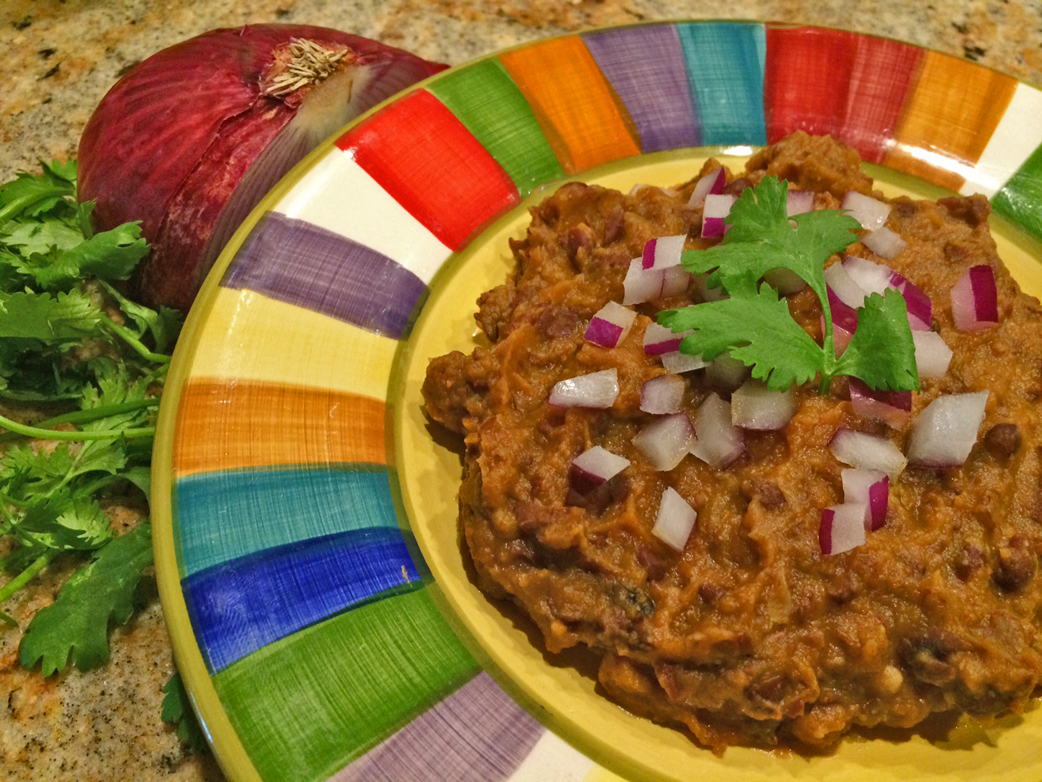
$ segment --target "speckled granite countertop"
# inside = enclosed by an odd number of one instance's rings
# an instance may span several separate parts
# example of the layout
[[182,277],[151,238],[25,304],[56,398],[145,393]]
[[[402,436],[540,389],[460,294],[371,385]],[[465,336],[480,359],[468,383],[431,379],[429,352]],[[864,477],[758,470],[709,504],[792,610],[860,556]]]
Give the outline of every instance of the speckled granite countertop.
[[[79,133],[97,102],[125,70],[161,48],[216,27],[276,21],[323,25],[375,38],[430,59],[457,64],[490,51],[566,31],[606,25],[680,18],[732,18],[815,24],[892,37],[979,62],[1042,87],[1042,0],[865,0],[859,3],[788,0],[308,0],[122,0],[118,4],[93,0],[5,0],[0,11],[0,69],[6,76],[0,99],[0,182],[10,179],[18,169],[37,170],[37,159],[65,159],[75,154]],[[161,690],[174,668],[158,598],[153,593],[134,622],[114,632],[112,662],[88,675],[75,672],[47,679],[20,669],[17,662],[18,631],[0,629],[0,779],[184,779],[220,779],[221,773],[207,753],[192,753],[180,745],[174,732],[160,721]],[[58,565],[4,608],[24,622],[37,607],[48,604],[69,572]]]

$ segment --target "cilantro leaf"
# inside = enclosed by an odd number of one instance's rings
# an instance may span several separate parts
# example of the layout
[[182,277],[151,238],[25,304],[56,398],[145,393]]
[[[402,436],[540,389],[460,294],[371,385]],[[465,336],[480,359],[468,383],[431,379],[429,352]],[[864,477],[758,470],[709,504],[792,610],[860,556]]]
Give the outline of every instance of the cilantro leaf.
[[63,288],[85,277],[96,276],[114,280],[125,280],[148,251],[147,243],[141,236],[139,223],[128,223],[85,239],[81,233],[77,244],[66,248],[56,247],[56,252],[42,263],[34,262],[40,256],[30,256],[29,271],[40,286],[46,289]]
[[49,164],[43,163],[41,176],[33,176],[25,172],[20,172],[15,179],[0,186],[0,225],[15,215],[22,214],[31,217],[41,217],[56,208],[67,204],[66,199],[75,195],[75,185],[76,175],[75,162],[64,164],[53,162]]
[[871,387],[881,389],[919,390],[920,386],[915,360],[915,348],[907,318],[907,306],[903,297],[897,290],[886,290],[885,295],[873,294],[867,298],[864,305],[858,312],[858,326],[838,362],[836,375],[856,375]]
[[203,749],[206,745],[206,739],[202,729],[190,704],[190,700],[187,690],[179,673],[175,672],[163,688],[164,696],[162,704],[161,718],[163,722],[176,725],[178,736],[181,742],[194,750]]
[[25,291],[8,294],[0,294],[0,338],[35,340],[46,344],[72,340],[81,340],[96,333],[104,315],[99,305],[83,292],[77,289],[55,295]]
[[95,560],[74,573],[64,586],[53,604],[37,612],[30,622],[21,642],[20,653],[22,665],[31,669],[40,661],[43,675],[47,676],[66,667],[70,658],[80,670],[89,670],[105,662],[109,658],[108,631],[110,622],[125,624],[133,614],[135,592],[143,569],[153,562],[150,524],[144,523],[100,549]]

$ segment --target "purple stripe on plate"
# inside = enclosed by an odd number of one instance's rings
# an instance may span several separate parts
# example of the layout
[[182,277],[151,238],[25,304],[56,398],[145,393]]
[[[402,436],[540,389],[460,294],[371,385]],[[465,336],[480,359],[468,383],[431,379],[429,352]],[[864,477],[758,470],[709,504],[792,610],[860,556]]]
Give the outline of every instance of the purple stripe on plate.
[[523,763],[545,729],[517,704],[485,672],[480,674],[333,777],[331,782],[428,782],[432,780],[452,780],[456,782],[493,782],[506,779]]
[[624,104],[635,124],[645,153],[700,145],[700,126],[685,69],[683,52],[678,33],[674,25],[654,25],[606,31],[584,35],[583,39],[597,64]]
[[222,282],[225,287],[249,290],[339,319],[376,333],[398,339],[406,336],[427,288],[420,278],[391,259],[363,245],[321,227],[277,213],[268,213],[254,228],[236,255]]

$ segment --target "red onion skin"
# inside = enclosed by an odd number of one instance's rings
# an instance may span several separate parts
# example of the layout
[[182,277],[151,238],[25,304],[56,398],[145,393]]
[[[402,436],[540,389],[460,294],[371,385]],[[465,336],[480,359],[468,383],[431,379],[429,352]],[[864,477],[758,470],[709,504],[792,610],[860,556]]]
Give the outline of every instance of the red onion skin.
[[[309,39],[329,49],[347,47],[354,52],[356,65],[377,68],[383,63],[405,64],[406,77],[397,90],[446,68],[360,36],[313,26],[299,25],[256,25],[214,30],[166,49],[135,66],[104,97],[84,130],[78,151],[80,201],[97,201],[92,220],[99,231],[130,221],[140,221],[143,236],[152,244],[152,252],[137,270],[134,293],[145,303],[187,310],[208,268],[199,268],[222,209],[251,164],[296,115],[303,98],[301,90],[278,98],[264,94],[262,80],[275,59],[275,51],[296,39]],[[300,158],[322,139],[318,139],[299,152]]]

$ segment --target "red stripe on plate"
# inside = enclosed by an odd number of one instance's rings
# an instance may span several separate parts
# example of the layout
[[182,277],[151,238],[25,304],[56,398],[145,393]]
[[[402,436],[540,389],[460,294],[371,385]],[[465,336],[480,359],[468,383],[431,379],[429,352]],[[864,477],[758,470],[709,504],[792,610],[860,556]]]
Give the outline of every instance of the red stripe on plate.
[[403,97],[340,137],[335,144],[347,153],[411,214],[452,250],[459,250],[475,234],[505,211],[519,203],[517,190],[508,175],[458,119],[430,93],[420,90]]

